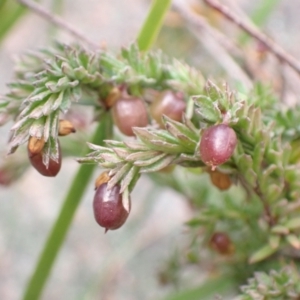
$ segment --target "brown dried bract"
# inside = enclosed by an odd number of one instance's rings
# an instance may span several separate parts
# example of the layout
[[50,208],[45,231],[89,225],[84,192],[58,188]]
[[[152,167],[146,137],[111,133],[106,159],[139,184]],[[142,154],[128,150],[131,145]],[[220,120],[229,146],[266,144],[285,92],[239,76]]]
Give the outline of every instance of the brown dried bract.
[[71,122],[67,120],[60,120],[59,123],[58,135],[61,136],[65,136],[70,134],[71,133],[75,133],[76,131],[76,130]]
[[217,170],[213,171],[212,172],[209,168],[208,173],[209,173],[212,184],[222,191],[230,188],[232,183],[229,175],[221,172]]
[[44,139],[43,138],[39,138],[32,136],[29,138],[28,145],[28,151],[29,157],[31,157],[38,154],[43,150],[45,143]]
[[102,173],[96,178],[95,183],[95,190],[101,185],[104,183],[106,183],[110,180],[110,176],[108,175],[108,171],[107,173],[106,171]]

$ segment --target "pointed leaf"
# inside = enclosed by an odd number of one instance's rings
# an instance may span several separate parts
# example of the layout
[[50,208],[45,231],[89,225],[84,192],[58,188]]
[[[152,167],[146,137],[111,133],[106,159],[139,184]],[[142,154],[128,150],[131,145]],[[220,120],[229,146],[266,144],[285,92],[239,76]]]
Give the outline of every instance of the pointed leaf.
[[255,252],[249,259],[249,263],[252,264],[259,262],[266,259],[276,252],[276,249],[272,248],[269,244],[267,244]]
[[169,155],[163,158],[151,165],[144,167],[143,166],[140,170],[140,174],[141,173],[155,172],[160,170],[170,165],[172,162],[176,157],[174,156],[169,156]]
[[291,230],[297,229],[300,228],[300,217],[297,217],[290,219],[285,223],[285,227]]
[[131,185],[132,182],[139,172],[139,168],[135,166],[133,166],[130,170],[125,176],[122,180],[121,183],[120,193],[124,193],[123,192],[127,187]]
[[212,123],[216,123],[222,120],[222,116],[221,112],[217,106],[217,104],[212,101],[211,98],[210,98],[206,96],[202,95],[200,96],[194,96],[192,97],[195,102],[197,109],[195,110],[197,114],[199,114],[201,118],[205,121]]
[[110,189],[114,186],[125,177],[125,175],[129,172],[132,167],[133,166],[129,163],[125,164],[119,169],[119,170],[110,180],[108,183],[108,189]]
[[290,245],[294,248],[298,250],[300,250],[300,240],[298,236],[297,238],[297,236],[293,234],[288,234],[290,235],[286,236],[286,239]]

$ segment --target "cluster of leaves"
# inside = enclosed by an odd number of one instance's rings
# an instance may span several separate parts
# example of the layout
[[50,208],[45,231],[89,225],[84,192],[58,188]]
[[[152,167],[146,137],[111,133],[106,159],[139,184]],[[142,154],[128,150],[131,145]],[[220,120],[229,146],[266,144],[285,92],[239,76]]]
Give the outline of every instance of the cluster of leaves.
[[130,49],[123,49],[120,58],[105,52],[91,53],[77,47],[74,48],[58,44],[56,49],[29,53],[19,61],[16,70],[16,81],[7,85],[11,91],[1,98],[0,109],[0,117],[2,125],[12,118],[15,122],[11,130],[11,137],[9,147],[9,153],[13,153],[19,145],[27,142],[30,136],[42,139],[46,142],[44,150],[47,164],[50,158],[57,160],[58,154],[57,131],[59,115],[68,111],[72,104],[93,105],[96,109],[102,108],[99,99],[106,97],[112,86],[124,83],[129,89],[138,93],[140,89],[147,87],[155,87],[159,89],[183,89],[192,94],[199,92],[203,82],[201,75],[191,68],[177,61],[171,62],[160,53],[150,54],[140,56],[137,48],[134,44]]
[[268,274],[260,272],[256,273],[254,278],[249,279],[248,284],[241,287],[242,294],[234,299],[236,300],[259,300],[257,299],[265,300],[274,299],[278,300],[293,299],[295,300],[300,298],[300,282],[299,273],[292,268],[286,268],[279,272],[273,270]]
[[[211,234],[215,228],[221,227],[231,234],[236,245],[235,263],[239,261],[254,263],[270,258],[274,253],[292,256],[294,250],[300,250],[299,185],[299,171],[297,167],[298,124],[295,129],[295,122],[300,111],[300,107],[296,107],[289,111],[288,118],[281,113],[282,108],[260,88],[248,95],[232,92],[227,85],[219,87],[210,81],[205,83],[200,73],[184,64],[167,58],[161,52],[140,54],[136,46],[122,50],[119,56],[104,52],[91,53],[80,48],[58,45],[57,49],[30,53],[20,61],[16,73],[17,80],[9,85],[10,92],[0,100],[0,113],[2,124],[10,119],[14,120],[8,153],[14,152],[19,145],[27,142],[30,136],[45,140],[45,165],[52,159],[57,159],[58,120],[61,114],[65,114],[73,105],[88,105],[94,107],[95,115],[100,115],[106,109],[104,101],[114,86],[125,85],[130,93],[141,97],[146,89],[150,88],[159,91],[169,89],[182,92],[188,102],[187,114],[181,123],[164,117],[165,130],[152,127],[133,129],[138,139],[124,141],[112,140],[106,141],[106,147],[89,144],[92,151],[88,156],[78,159],[84,163],[96,163],[109,170],[110,179],[109,186],[121,184],[121,191],[133,189],[141,173],[157,172],[172,164],[190,168],[202,168],[202,173],[206,170],[199,154],[199,146],[203,130],[209,126],[224,122],[234,129],[238,137],[238,145],[232,157],[219,169],[230,175],[243,189],[244,193],[218,195],[220,201],[201,201],[201,210],[188,225],[206,229],[206,235]],[[191,197],[196,203],[199,196],[196,191]],[[178,188],[184,194],[189,194],[186,190]],[[250,248],[248,241],[255,241]]]

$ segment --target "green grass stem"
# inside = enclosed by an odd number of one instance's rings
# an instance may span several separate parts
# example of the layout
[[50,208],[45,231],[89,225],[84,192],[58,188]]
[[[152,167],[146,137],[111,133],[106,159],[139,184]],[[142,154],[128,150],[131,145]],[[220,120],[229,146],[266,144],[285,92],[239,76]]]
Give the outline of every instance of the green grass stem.
[[[49,235],[28,285],[23,297],[24,300],[36,300],[40,298],[54,263],[59,251],[62,246],[74,216],[92,176],[94,170],[97,164],[88,165],[83,164],[80,167],[75,177],[63,203],[61,210]],[[110,137],[111,125],[110,118],[108,114],[100,123],[91,142],[95,144],[103,144],[103,140]],[[89,151],[86,148],[86,153]]]
[[171,4],[172,0],[153,0],[152,4],[149,11],[148,15],[138,35],[137,40],[138,46],[141,51],[145,51],[149,50],[154,43],[162,26],[164,18]]

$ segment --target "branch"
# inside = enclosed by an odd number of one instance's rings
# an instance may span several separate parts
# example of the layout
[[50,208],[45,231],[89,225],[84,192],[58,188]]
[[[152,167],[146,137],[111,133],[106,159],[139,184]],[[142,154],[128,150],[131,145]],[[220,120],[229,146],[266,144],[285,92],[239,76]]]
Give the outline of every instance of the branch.
[[27,7],[35,13],[50,22],[57,26],[58,26],[68,32],[75,37],[83,41],[93,48],[97,49],[99,46],[98,44],[90,40],[86,37],[84,33],[81,32],[65,21],[58,16],[46,10],[41,6],[29,0],[17,0],[19,3]]
[[249,77],[235,61],[230,54],[232,54],[238,57],[242,56],[241,52],[238,47],[229,41],[228,38],[223,35],[219,32],[210,27],[210,26],[203,17],[195,13],[183,3],[180,1],[174,1],[173,6],[180,14],[187,23],[190,29],[199,41],[201,41],[204,47],[207,48],[212,55],[227,72],[231,76],[236,80],[243,83],[247,88],[251,88],[253,86],[251,81]]
[[220,13],[229,20],[235,24],[244,31],[264,45],[264,46],[280,60],[286,63],[300,75],[300,62],[288,53],[281,47],[267,36],[264,34],[250,21],[246,22],[237,16],[233,13],[225,6],[214,0],[204,0],[205,3]]

